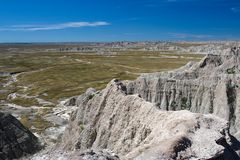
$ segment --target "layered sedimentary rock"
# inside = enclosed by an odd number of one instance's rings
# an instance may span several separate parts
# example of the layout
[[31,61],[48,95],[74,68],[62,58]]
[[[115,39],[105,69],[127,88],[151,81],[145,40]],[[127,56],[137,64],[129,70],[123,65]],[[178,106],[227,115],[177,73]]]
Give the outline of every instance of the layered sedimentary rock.
[[189,110],[192,112],[208,114],[208,113],[212,113],[230,122],[231,133],[240,138],[240,73],[240,49],[234,46],[229,53],[214,55],[207,55],[201,62],[197,63],[190,62],[185,66],[179,69],[173,71],[162,73],[143,74],[136,80],[128,83],[127,88],[127,94],[138,94],[147,101],[154,103],[159,109],[168,111],[185,110]]
[[99,150],[104,149],[108,149],[119,155],[120,159],[156,160],[159,159],[203,159],[216,158],[227,156],[231,158],[232,154],[226,153],[224,147],[216,143],[216,140],[227,139],[226,145],[231,147],[233,144],[232,137],[228,132],[228,122],[213,115],[205,115],[198,113],[192,113],[189,111],[162,111],[153,104],[144,100],[140,95],[136,94],[132,95],[128,95],[126,85],[114,79],[107,86],[104,90],[96,92],[92,88],[76,99],[77,110],[72,113],[69,125],[65,131],[61,145],[67,150],[85,150],[90,148]]
[[[238,153],[240,148],[240,144],[236,138],[230,134],[232,133],[240,138],[240,114],[240,91],[239,87],[240,83],[240,55],[239,48],[232,48],[229,54],[207,55],[201,62],[197,63],[190,62],[185,66],[181,68],[170,72],[160,73],[144,74],[134,81],[127,81],[123,82],[116,80],[111,81],[106,88],[100,91],[89,89],[85,93],[78,97],[74,97],[64,104],[69,105],[76,106],[77,110],[72,113],[69,124],[64,133],[61,142],[53,151],[42,155],[48,158],[62,156],[63,159],[89,158],[96,159],[102,158],[109,159],[163,160],[178,159],[207,159],[218,160],[239,159]],[[106,149],[112,152],[101,152]],[[81,153],[86,150],[89,151]]]
[[0,159],[2,160],[9,159],[13,159],[20,158],[21,156],[34,153],[40,149],[40,145],[37,137],[33,135],[30,131],[21,124],[16,118],[9,114],[1,113],[0,111]]

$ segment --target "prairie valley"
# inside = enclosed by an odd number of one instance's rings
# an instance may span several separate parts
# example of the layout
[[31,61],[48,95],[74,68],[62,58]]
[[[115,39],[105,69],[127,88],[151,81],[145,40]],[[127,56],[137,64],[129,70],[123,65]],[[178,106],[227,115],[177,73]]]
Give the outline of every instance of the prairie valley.
[[[103,89],[109,81],[115,78],[125,80],[131,80],[135,79],[142,73],[157,72],[166,71],[178,68],[184,65],[190,61],[198,61],[205,55],[182,50],[170,50],[163,47],[155,50],[146,48],[150,46],[135,43],[126,45],[126,47],[114,47],[114,44],[108,44],[99,52],[99,44],[76,44],[72,45],[68,44],[47,44],[43,45],[35,44],[23,44],[1,45],[0,59],[1,87],[1,110],[8,112],[9,110],[15,113],[19,120],[33,132],[42,133],[48,128],[57,125],[53,122],[44,119],[45,114],[51,114],[56,107],[60,102],[73,96],[79,95],[86,91],[90,87],[98,89]],[[192,45],[187,43],[185,44],[176,44],[183,46]],[[169,46],[177,46],[174,43]],[[165,45],[167,48],[169,45]]]

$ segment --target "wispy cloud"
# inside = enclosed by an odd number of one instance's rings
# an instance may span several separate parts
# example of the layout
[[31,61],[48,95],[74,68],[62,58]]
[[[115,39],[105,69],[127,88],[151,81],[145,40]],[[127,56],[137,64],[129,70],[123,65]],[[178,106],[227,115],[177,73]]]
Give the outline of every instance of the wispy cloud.
[[168,33],[168,35],[174,38],[181,39],[204,39],[213,38],[213,36],[212,35],[208,35],[196,34],[180,33]]
[[27,24],[21,25],[16,25],[0,27],[0,31],[36,31],[53,30],[60,30],[69,28],[73,28],[90,27],[94,27],[110,25],[110,23],[102,21],[97,21],[99,22],[72,22],[56,24],[34,25],[25,25]]
[[231,8],[232,12],[234,12],[235,13],[240,12],[240,7],[233,7]]

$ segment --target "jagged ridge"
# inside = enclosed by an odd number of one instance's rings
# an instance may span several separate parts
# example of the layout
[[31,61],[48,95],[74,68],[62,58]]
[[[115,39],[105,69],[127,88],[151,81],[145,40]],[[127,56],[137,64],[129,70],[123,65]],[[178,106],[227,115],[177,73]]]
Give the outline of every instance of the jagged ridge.
[[205,114],[212,113],[220,117],[230,121],[231,133],[240,138],[240,132],[238,132],[240,128],[240,91],[239,87],[240,81],[240,49],[234,46],[229,54],[207,55],[200,63],[189,63],[185,66],[177,70],[164,73],[143,74],[136,80],[128,83],[127,88],[127,94],[138,94],[146,100],[155,104],[160,110],[182,110],[186,109],[198,113],[203,113]]
[[209,115],[195,114],[188,111],[162,111],[157,108],[151,103],[147,102],[142,98],[137,95],[126,95],[126,85],[116,80],[109,83],[105,89],[99,92],[95,92],[92,88],[77,98],[76,103],[79,108],[71,115],[71,119],[69,125],[64,134],[62,144],[65,149],[76,150],[85,150],[89,148],[98,149],[109,149],[120,155],[121,159],[191,159],[189,158],[204,159],[218,157],[223,155],[225,149],[214,141],[223,137],[228,138],[228,125],[226,121],[213,115]]

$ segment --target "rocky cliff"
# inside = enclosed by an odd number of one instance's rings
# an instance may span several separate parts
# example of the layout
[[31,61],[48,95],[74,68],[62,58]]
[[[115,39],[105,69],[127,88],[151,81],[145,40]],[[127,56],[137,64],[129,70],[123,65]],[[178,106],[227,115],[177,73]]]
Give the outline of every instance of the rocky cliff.
[[40,149],[40,145],[37,137],[36,137],[26,128],[14,117],[12,115],[3,113],[0,112],[0,158],[1,160],[10,159],[15,159],[25,155],[34,153]]
[[[76,106],[77,108],[71,115],[68,126],[65,131],[60,142],[57,147],[50,151],[38,156],[45,158],[60,157],[63,159],[86,159],[87,156],[90,159],[111,159],[109,160],[122,159],[151,160],[189,159],[234,160],[240,159],[238,155],[240,148],[240,143],[231,133],[240,138],[240,100],[239,96],[240,70],[239,66],[240,58],[240,49],[236,47],[231,49],[229,53],[213,55],[207,55],[201,62],[197,63],[190,62],[185,66],[181,68],[170,72],[160,73],[144,74],[134,81],[127,81],[123,82],[116,80],[112,80],[105,89],[98,91],[89,88],[85,93],[66,102],[66,105]],[[81,152],[90,149],[92,150],[83,153]],[[107,153],[102,151],[107,149]]]
[[228,132],[228,122],[213,115],[204,115],[197,113],[192,113],[188,111],[162,111],[151,103],[146,101],[137,94],[132,95],[128,95],[126,86],[121,82],[117,80],[112,80],[104,90],[97,92],[90,88],[85,94],[79,96],[76,100],[77,110],[72,113],[69,125],[65,131],[62,141],[61,146],[68,150],[85,150],[90,148],[95,149],[108,149],[118,154],[121,159],[158,160],[156,159],[207,159],[228,156],[232,155],[225,152],[225,148],[215,142],[221,139],[228,139],[227,146],[233,145],[231,137]]
[[185,66],[179,69],[170,72],[162,73],[143,74],[138,79],[127,84],[127,94],[138,94],[147,101],[154,103],[159,109],[168,111],[183,110],[187,109],[192,112],[208,114],[208,113],[212,113],[230,122],[230,127],[231,133],[240,138],[240,90],[239,86],[240,82],[240,49],[237,47],[233,47],[228,54],[208,55],[199,63],[194,63],[190,62]]

